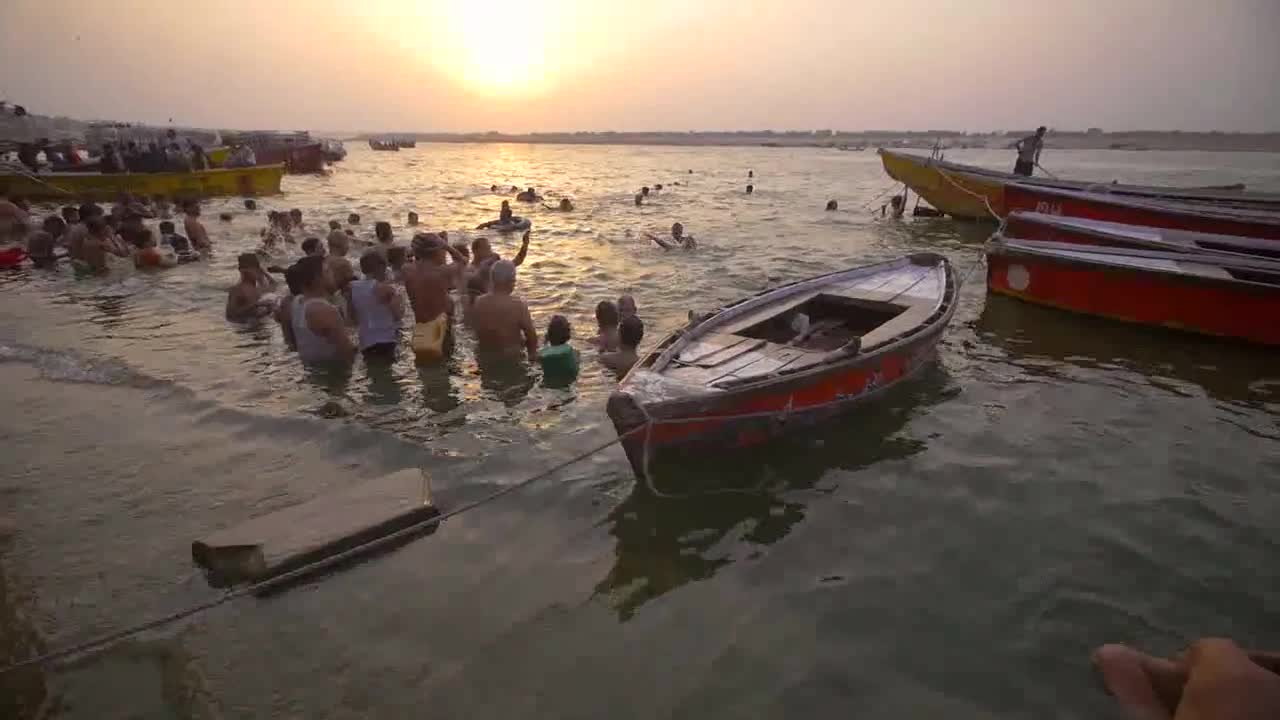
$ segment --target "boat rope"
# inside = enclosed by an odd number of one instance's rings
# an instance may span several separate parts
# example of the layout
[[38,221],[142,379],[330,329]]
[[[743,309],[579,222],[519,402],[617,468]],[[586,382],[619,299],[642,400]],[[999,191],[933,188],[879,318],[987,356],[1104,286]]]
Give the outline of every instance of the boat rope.
[[995,211],[991,205],[988,197],[984,194],[978,193],[971,190],[958,183],[944,170],[940,167],[935,167],[941,176],[954,186],[969,195],[981,200],[990,214],[1000,223],[1000,230],[1003,230],[1005,223],[1005,218]]
[[898,184],[896,180],[881,191],[869,201],[863,205],[860,209],[865,211],[871,207],[876,202],[882,198],[886,194],[894,189]]
[[7,166],[7,169],[15,170],[19,174],[30,180],[66,195],[74,197],[75,193],[47,182],[40,178],[35,174],[30,172],[24,167],[17,165]]
[[1059,178],[1053,173],[1049,171],[1045,168],[1036,160],[1035,166],[1042,171],[1052,179],[1055,180],[1059,180]]
[[478,499],[378,538],[360,544],[340,553],[307,564],[268,579],[231,590],[213,599],[195,604],[104,635],[7,665],[0,669],[0,676],[24,668],[47,665],[92,651],[105,649],[142,633],[183,620],[208,611],[247,595],[263,593],[287,584],[307,575],[333,567],[358,556],[380,548],[389,546],[452,518],[480,507],[546,478],[617,443],[634,433],[650,426],[645,425],[620,434],[616,438],[596,445],[523,480],[495,491]]

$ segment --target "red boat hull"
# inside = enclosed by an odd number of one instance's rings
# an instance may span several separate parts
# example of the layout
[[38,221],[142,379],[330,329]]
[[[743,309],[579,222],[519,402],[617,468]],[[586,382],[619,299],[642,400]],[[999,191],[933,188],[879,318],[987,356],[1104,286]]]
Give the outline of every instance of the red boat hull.
[[[871,355],[860,361],[802,381],[765,387],[754,393],[734,393],[721,396],[647,405],[643,411],[627,393],[613,393],[608,402],[608,411],[637,476],[642,476],[647,442],[648,452],[655,455],[681,447],[712,446],[718,449],[747,447],[767,441],[799,425],[811,424],[841,413],[902,381],[926,365],[933,356],[946,323],[942,322],[934,331],[919,336],[895,349]],[[646,431],[645,426],[650,419],[655,420],[652,428]],[[655,352],[667,346],[665,341]]]
[[325,166],[325,156],[320,143],[302,145],[276,146],[262,149],[255,148],[256,161],[261,165],[276,164],[285,164],[287,172],[294,174],[308,174],[324,172]]
[[1067,258],[1050,258],[1013,251],[988,252],[988,289],[993,292],[1060,309],[1133,323],[1171,328],[1271,345],[1280,345],[1280,289],[1235,281],[1177,276],[1141,270],[1096,265]]
[[1213,208],[1188,204],[1166,203],[1139,203],[1125,198],[1098,193],[1062,193],[1049,189],[1010,183],[1004,189],[1005,213],[1021,210],[1158,228],[1179,229],[1205,233],[1274,239],[1280,239],[1280,214],[1273,219],[1243,217],[1231,217],[1228,213],[1213,214]]

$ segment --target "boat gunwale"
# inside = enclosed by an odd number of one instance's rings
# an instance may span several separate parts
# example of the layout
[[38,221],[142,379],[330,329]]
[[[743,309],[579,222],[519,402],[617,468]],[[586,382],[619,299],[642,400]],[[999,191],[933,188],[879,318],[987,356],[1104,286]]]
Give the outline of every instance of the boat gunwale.
[[[995,255],[1007,258],[1026,257],[1101,271],[1126,273],[1136,275],[1158,275],[1184,282],[1218,285],[1263,294],[1280,292],[1280,263],[1264,263],[1268,267],[1258,267],[1245,263],[1237,265],[1222,261],[1235,259],[1225,255],[1211,255],[1207,253],[1181,253],[1138,250],[1046,242],[1009,237],[997,233],[986,243],[985,252],[987,257]],[[1080,253],[1165,259],[1175,262],[1188,263],[1272,273],[1277,274],[1277,284],[1269,284],[1233,277],[1214,277],[1193,273],[1187,273],[1165,268],[1144,267],[1108,262],[1103,258],[1093,259],[1070,256],[1062,253]],[[1140,255],[1143,251],[1154,255]]]
[[[869,351],[849,354],[788,373],[784,371],[713,393],[683,396],[646,402],[629,391],[627,385],[637,371],[651,372],[661,353],[672,352],[679,343],[681,329],[669,334],[628,372],[612,395],[626,395],[649,416],[670,419],[684,418],[697,419],[696,412],[723,405],[740,403],[743,398],[763,391],[792,392],[797,388],[812,385],[815,378],[854,370],[860,365],[874,363],[886,355],[915,343],[924,343],[931,337],[940,337],[957,310],[960,287],[953,267],[946,257],[930,253],[915,254],[941,257],[945,283],[941,299],[929,316],[913,327],[875,346]],[[797,414],[818,411],[819,407],[797,407],[793,412]],[[712,416],[706,418],[707,422],[728,422],[735,419],[731,415],[722,419]],[[848,397],[849,402],[861,401],[868,394],[864,392]],[[906,373],[887,385],[892,387],[911,374]]]
[[[1008,215],[1008,221],[1025,223],[1105,240],[1109,240],[1156,248],[1169,248],[1181,252],[1197,252],[1244,257],[1260,257],[1255,251],[1280,251],[1280,241],[1248,236],[1228,235],[1175,228],[1160,228],[1071,216],[1062,216],[1024,210],[1015,210]],[[1235,248],[1231,250],[1202,246],[1201,242]],[[1005,236],[1023,240],[1038,241],[1016,236],[1006,231]],[[1153,238],[1143,234],[1143,230],[1156,232],[1157,237]],[[1165,237],[1165,233],[1177,233],[1179,237]]]
[[1204,218],[1237,222],[1252,223],[1280,228],[1280,212],[1258,208],[1244,208],[1230,205],[1179,202],[1176,198],[1135,197],[1117,193],[1113,194],[1053,187],[1014,181],[1007,183],[1006,192],[1011,188],[1015,191],[1033,195],[1039,193],[1053,197],[1174,215],[1181,217]]

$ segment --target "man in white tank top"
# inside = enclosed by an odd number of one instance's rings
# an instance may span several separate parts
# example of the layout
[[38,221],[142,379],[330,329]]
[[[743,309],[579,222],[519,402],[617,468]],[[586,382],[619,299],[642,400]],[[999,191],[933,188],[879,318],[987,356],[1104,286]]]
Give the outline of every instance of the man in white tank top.
[[387,280],[387,260],[377,248],[365,252],[360,259],[360,265],[364,278],[350,282],[350,293],[351,307],[358,330],[360,350],[367,363],[377,361],[390,362],[394,360],[399,346],[400,325],[404,312],[403,300],[396,287]]
[[292,303],[291,322],[298,353],[304,363],[331,363],[350,364],[354,358],[356,348],[347,333],[342,317],[336,308],[328,301],[334,290],[333,282],[323,258],[308,255],[295,264],[296,279],[302,292]]

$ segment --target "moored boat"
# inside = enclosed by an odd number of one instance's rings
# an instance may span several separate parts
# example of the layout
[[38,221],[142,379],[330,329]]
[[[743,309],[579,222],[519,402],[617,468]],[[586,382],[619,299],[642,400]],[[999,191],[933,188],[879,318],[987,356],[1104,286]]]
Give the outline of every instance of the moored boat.
[[347,151],[342,141],[335,139],[321,139],[321,145],[322,153],[327,161],[331,162],[338,162],[344,159],[347,155]]
[[879,153],[886,172],[892,178],[903,183],[940,211],[961,219],[993,219],[993,213],[1002,216],[1012,209],[1006,206],[1006,189],[1009,184],[1018,183],[1029,186],[1093,192],[1127,197],[1172,200],[1230,207],[1280,210],[1280,195],[1245,192],[1242,186],[1233,188],[1221,187],[1182,188],[1132,185],[1019,176],[1010,173],[945,161],[914,154],[881,149]]
[[175,198],[241,195],[246,196],[279,194],[284,165],[261,165],[252,167],[176,173],[126,173],[110,174],[79,172],[75,173],[42,173],[34,176],[29,173],[0,174],[0,193],[34,199],[64,200],[70,198],[102,200],[114,200],[121,192]]
[[729,305],[703,321],[669,336],[638,362],[609,399],[607,409],[637,476],[643,474],[646,453],[700,445],[725,449],[760,442],[795,424],[817,421],[846,409],[901,381],[927,363],[956,306],[957,280],[949,262],[938,254],[918,254],[884,263],[835,272],[779,287]]
[[1280,212],[1120,196],[1107,193],[1092,193],[1009,182],[1004,189],[1005,206],[1008,212],[1019,210],[1157,228],[1178,229],[1204,233],[1262,238],[1280,239]]
[[1157,228],[1015,210],[1006,218],[1004,232],[1006,236],[1026,240],[1163,250],[1177,252],[1230,253],[1280,259],[1280,242],[1270,239],[1205,233],[1165,228]]
[[1280,326],[1274,319],[1280,316],[1280,263],[1258,258],[1201,253],[1185,253],[1125,248],[1096,247],[1019,239],[997,234],[987,245],[988,287],[991,292],[1069,311],[1134,323],[1176,329],[1270,345],[1280,345]]
[[376,151],[394,151],[398,152],[401,149],[399,145],[393,141],[381,141],[370,139],[368,142],[370,148]]
[[399,139],[395,140],[395,144],[400,148],[405,149],[412,149],[416,148],[416,140],[406,139]]

